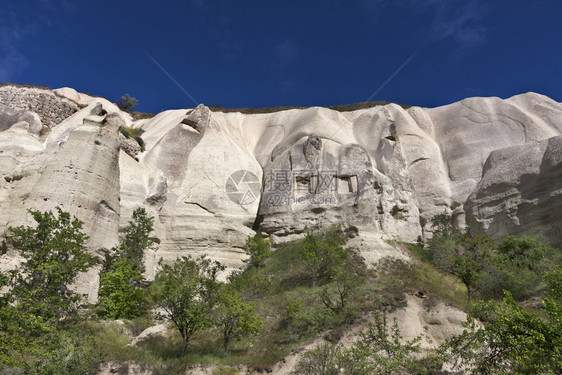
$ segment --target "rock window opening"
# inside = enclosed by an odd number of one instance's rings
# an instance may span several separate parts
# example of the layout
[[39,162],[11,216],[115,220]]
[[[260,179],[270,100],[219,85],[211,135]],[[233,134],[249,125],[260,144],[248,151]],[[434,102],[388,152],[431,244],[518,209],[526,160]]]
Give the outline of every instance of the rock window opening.
[[339,194],[343,194],[356,193],[358,188],[357,177],[356,175],[353,175],[349,176],[339,176],[338,179],[338,192]]
[[311,176],[297,176],[295,180],[295,194],[297,197],[301,197],[313,194],[315,195],[318,184],[318,176],[315,175]]

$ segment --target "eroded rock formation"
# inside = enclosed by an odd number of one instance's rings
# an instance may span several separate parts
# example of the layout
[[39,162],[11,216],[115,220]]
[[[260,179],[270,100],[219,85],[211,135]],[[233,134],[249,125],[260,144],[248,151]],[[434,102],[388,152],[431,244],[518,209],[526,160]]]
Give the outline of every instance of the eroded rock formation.
[[[112,103],[64,88],[56,91],[81,108],[44,132],[44,116],[0,106],[0,235],[6,238],[9,225],[31,224],[26,209],[46,210],[59,205],[84,221],[93,251],[109,249],[117,243],[119,232],[128,222],[135,207],[144,206],[155,218],[156,235],[161,240],[158,249],[147,258],[150,274],[158,258],[170,261],[183,254],[206,254],[232,267],[241,266],[243,240],[257,231],[281,240],[294,238],[306,228],[341,222],[358,226],[372,247],[363,246],[363,252],[388,252],[380,238],[396,238],[410,242],[430,233],[429,219],[440,212],[454,213],[461,225],[467,221],[488,230],[493,235],[523,231],[540,234],[559,246],[560,221],[562,105],[542,95],[528,93],[505,100],[497,98],[473,98],[438,108],[402,107],[393,104],[348,112],[339,112],[323,108],[294,109],[265,114],[251,114],[212,112],[206,107],[165,111],[149,119],[134,121]],[[142,128],[145,151],[130,149],[119,134],[119,126]],[[12,264],[10,258],[4,254],[2,262]]]

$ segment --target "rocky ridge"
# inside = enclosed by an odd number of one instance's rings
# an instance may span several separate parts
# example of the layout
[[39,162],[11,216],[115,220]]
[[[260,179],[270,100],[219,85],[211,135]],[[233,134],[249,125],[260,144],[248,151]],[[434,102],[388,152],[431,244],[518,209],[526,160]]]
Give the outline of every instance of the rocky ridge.
[[[429,221],[437,213],[450,212],[462,226],[466,222],[478,225],[495,235],[526,228],[560,246],[562,191],[560,144],[562,129],[562,105],[543,95],[527,93],[504,100],[497,98],[474,98],[432,109],[417,107],[405,108],[392,104],[343,113],[321,107],[257,114],[211,112],[207,107],[164,111],[152,118],[135,121],[107,100],[78,93],[68,88],[55,90],[58,99],[78,109],[74,114],[59,114],[66,118],[42,133],[44,121],[57,121],[12,104],[27,100],[28,89],[10,87],[13,97],[0,108],[0,235],[6,237],[9,225],[30,224],[29,208],[43,210],[61,206],[83,220],[94,251],[102,252],[117,244],[119,229],[125,227],[134,209],[142,205],[155,217],[156,236],[161,240],[158,249],[147,254],[147,273],[154,274],[156,258],[170,261],[183,254],[206,254],[233,268],[242,265],[244,239],[257,232],[283,241],[298,236],[307,227],[319,227],[341,222],[359,227],[364,257],[378,259],[373,254],[393,252],[383,239],[415,240],[420,236],[431,236]],[[118,132],[120,125],[144,129],[145,152],[128,150]],[[3,263],[13,265],[14,256],[9,250],[9,239],[5,237]],[[56,96],[51,91],[45,90],[43,97]],[[91,281],[90,294],[96,294]]]

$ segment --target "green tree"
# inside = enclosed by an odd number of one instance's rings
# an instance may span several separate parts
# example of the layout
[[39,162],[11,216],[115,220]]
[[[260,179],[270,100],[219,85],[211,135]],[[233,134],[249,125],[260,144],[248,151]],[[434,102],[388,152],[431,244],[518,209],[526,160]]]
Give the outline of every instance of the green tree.
[[454,224],[454,220],[453,216],[445,213],[442,214],[439,214],[432,218],[431,222],[431,226],[433,230],[433,237],[457,237],[461,232],[456,228]]
[[307,269],[310,273],[312,280],[312,287],[315,288],[318,278],[323,276],[327,276],[332,274],[337,266],[347,258],[349,252],[343,247],[345,244],[345,237],[339,226],[333,226],[317,235],[314,230],[308,230],[304,238],[297,245],[295,250],[302,259]]
[[542,278],[544,274],[561,262],[562,252],[548,245],[538,238],[530,236],[519,236],[509,235],[501,239],[496,252],[493,256],[489,265],[479,281],[478,287],[480,296],[486,299],[502,299],[504,290],[509,291],[516,300],[522,300],[536,293],[545,287]]
[[461,281],[466,286],[468,295],[468,302],[471,303],[473,292],[482,273],[489,264],[491,255],[494,250],[494,244],[491,240],[488,235],[473,234],[470,231],[464,234],[453,227],[452,219],[447,219],[446,215],[437,215],[432,224],[436,230],[433,237],[428,242],[428,251],[434,263],[443,271],[458,277]]
[[145,209],[141,207],[133,210],[132,219],[124,230],[124,234],[120,241],[120,256],[128,259],[137,264],[139,268],[139,272],[144,272],[144,266],[143,259],[145,251],[157,241],[157,240],[149,235],[153,232],[154,218],[149,216]]
[[22,226],[14,228],[10,227],[15,248],[19,250],[24,260],[18,270],[12,271],[10,283],[12,287],[11,294],[19,311],[49,321],[54,321],[62,319],[77,308],[82,296],[77,294],[70,287],[79,273],[86,271],[97,262],[94,257],[86,252],[85,242],[88,238],[82,231],[82,222],[57,206],[58,218],[50,211],[43,213],[36,211],[29,211],[37,223],[36,227]]
[[270,249],[273,242],[271,238],[265,239],[257,236],[247,238],[244,248],[244,250],[249,257],[248,259],[244,259],[243,262],[247,263],[249,268],[254,267],[258,268],[265,266],[265,260],[270,257],[272,253]]
[[374,324],[369,324],[368,329],[362,333],[361,338],[351,349],[345,352],[343,366],[349,374],[389,374],[420,370],[415,360],[414,354],[420,352],[420,345],[421,337],[417,337],[404,343],[400,330],[395,319],[393,324],[389,330],[386,314],[375,311],[374,318]]
[[111,262],[110,268],[100,275],[100,281],[99,300],[96,309],[99,314],[104,317],[114,319],[127,318],[131,319],[139,316],[146,312],[148,305],[147,292],[143,285],[144,277],[138,270],[137,264],[131,262],[125,258],[118,258]]
[[218,305],[215,312],[216,325],[221,331],[223,335],[223,345],[226,350],[231,339],[238,340],[244,337],[256,334],[262,329],[262,321],[256,313],[254,304],[242,301],[241,295],[229,284],[223,284],[218,293]]
[[348,374],[340,369],[342,352],[340,347],[328,343],[324,343],[311,350],[306,351],[299,360],[292,374],[297,375],[333,375]]
[[331,293],[327,286],[321,290],[319,294],[323,304],[334,313],[339,313],[345,309],[349,300],[357,290],[358,286],[364,280],[358,275],[351,275],[348,270],[340,270],[337,271],[333,280],[334,282],[334,291]]
[[108,257],[103,271],[100,276],[99,302],[96,308],[101,315],[107,318],[117,319],[122,318],[134,318],[143,314],[148,307],[147,291],[144,286],[144,279],[143,274],[145,270],[143,258],[145,251],[156,241],[149,236],[153,230],[153,218],[149,216],[144,208],[136,208],[132,215],[132,219],[124,230],[124,234],[121,238],[119,247],[113,257]]
[[424,369],[417,364],[414,354],[420,352],[419,342],[421,337],[417,337],[404,343],[399,328],[395,320],[392,326],[388,327],[386,315],[375,311],[375,323],[369,325],[368,329],[361,334],[361,338],[350,349],[346,349],[328,344],[321,345],[304,353],[297,364],[294,374],[315,375],[337,374],[348,375],[358,375],[408,373],[424,374]]
[[546,275],[545,280],[549,287],[543,302],[545,315],[528,311],[517,304],[509,292],[506,292],[504,299],[500,302],[493,301],[475,305],[474,312],[484,323],[483,327],[476,324],[474,317],[470,316],[463,334],[453,337],[442,346],[441,350],[445,355],[446,360],[455,359],[455,368],[466,369],[472,374],[562,374],[562,298],[562,291],[560,287],[562,283],[562,271],[559,269]]
[[553,264],[559,264],[562,258],[562,254],[559,249],[556,249],[543,242],[539,237],[529,236],[523,236],[509,235],[502,238],[498,248],[498,252],[501,256],[519,269],[529,269],[541,275],[552,269]]
[[138,101],[136,98],[132,97],[127,93],[116,101],[117,106],[121,109],[126,110],[131,110],[138,106]]
[[218,272],[226,268],[220,264],[204,257],[194,259],[189,256],[177,260],[171,265],[162,265],[162,269],[157,276],[157,282],[162,286],[156,296],[157,305],[164,310],[164,317],[173,323],[180,333],[182,340],[182,356],[185,352],[194,332],[212,325],[211,314],[213,308],[216,304],[218,287],[217,276]]

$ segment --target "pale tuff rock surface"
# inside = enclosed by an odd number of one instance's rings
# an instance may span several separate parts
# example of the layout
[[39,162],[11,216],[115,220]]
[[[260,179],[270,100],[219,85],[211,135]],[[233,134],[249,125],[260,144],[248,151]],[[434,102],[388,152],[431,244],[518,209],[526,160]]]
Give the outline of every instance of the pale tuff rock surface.
[[[200,106],[193,111],[180,113],[169,111],[169,119],[154,118],[158,128],[152,132],[150,120],[145,123],[147,152],[140,158],[141,164],[147,166],[155,173],[152,184],[144,198],[144,204],[148,205],[155,214],[161,229],[158,234],[161,242],[157,256],[169,262],[180,255],[190,254],[197,256],[206,254],[230,267],[238,267],[243,253],[241,249],[246,238],[253,233],[252,228],[257,211],[258,199],[243,206],[229,199],[226,189],[226,184],[230,175],[240,170],[250,171],[261,181],[261,169],[253,157],[236,143],[214,120],[206,107]],[[139,202],[132,202],[133,207]]]
[[[420,236],[430,235],[430,219],[437,213],[452,212],[460,223],[476,223],[496,235],[524,230],[543,235],[555,243],[560,237],[560,136],[562,132],[562,104],[532,92],[503,100],[496,98],[472,98],[438,108],[402,107],[392,104],[344,113],[317,107],[256,114],[210,112],[207,107],[164,111],[151,118],[133,122],[130,115],[119,110],[113,103],[65,88],[55,91],[83,108],[45,131],[41,116],[0,106],[0,235],[4,236],[9,225],[31,224],[26,208],[45,210],[60,205],[83,220],[94,250],[112,248],[118,241],[118,229],[126,226],[135,207],[145,207],[155,219],[155,234],[162,242],[147,254],[147,276],[153,277],[158,258],[168,262],[182,255],[208,255],[232,268],[242,266],[244,240],[257,231],[281,241],[298,237],[306,227],[319,227],[341,222],[359,227],[358,247],[371,263],[394,250],[384,239],[416,240]],[[125,143],[117,130],[121,125],[144,129],[145,152]],[[24,99],[28,89],[19,89]]]
[[550,238],[554,246],[562,247],[562,136],[556,136],[540,142],[511,147],[492,152],[484,165],[483,177],[467,201],[467,211],[470,222],[481,228],[498,236],[518,232]]
[[421,338],[420,345],[422,349],[433,349],[438,347],[448,339],[456,335],[460,335],[465,328],[461,325],[468,319],[466,313],[441,301],[434,303],[430,302],[429,299],[422,299],[416,296],[411,295],[407,295],[407,306],[394,312],[388,316],[388,322],[390,326],[395,318],[405,342],[420,336]]
[[[16,124],[0,133],[0,234],[6,255],[1,258],[0,268],[5,269],[14,264],[15,254],[9,250],[11,246],[8,226],[33,225],[33,220],[27,209],[44,211],[51,210],[58,206],[81,219],[84,223],[84,231],[90,236],[89,247],[96,252],[103,249],[109,249],[117,244],[119,220],[120,216],[119,156],[118,127],[125,123],[120,114],[115,112],[102,116],[90,115],[97,103],[93,103],[62,122],[48,134],[46,138],[37,134],[31,127],[27,129]],[[87,275],[83,275],[79,285],[80,292],[89,294],[91,300],[95,299],[97,292],[97,270],[93,270]]]
[[528,93],[505,100],[497,98],[471,98],[447,106],[431,109],[424,109],[413,107],[407,111],[411,116],[411,120],[397,122],[397,127],[404,151],[408,158],[409,172],[419,203],[423,226],[433,216],[444,211],[453,211],[464,221],[464,212],[463,205],[482,177],[483,166],[492,151],[512,146],[536,142],[560,134],[562,130],[562,105],[544,96],[532,93]]

